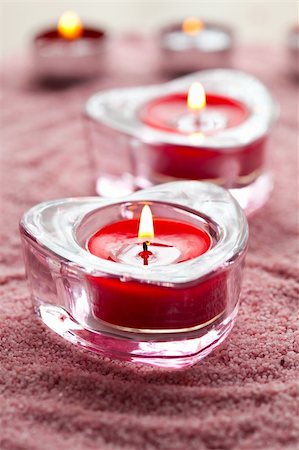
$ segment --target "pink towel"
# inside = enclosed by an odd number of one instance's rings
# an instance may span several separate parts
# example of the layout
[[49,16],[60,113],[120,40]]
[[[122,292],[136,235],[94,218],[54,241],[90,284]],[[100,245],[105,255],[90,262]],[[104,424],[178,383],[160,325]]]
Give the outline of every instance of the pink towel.
[[236,50],[234,67],[254,73],[267,85],[281,105],[281,118],[273,130],[269,144],[270,159],[275,171],[275,187],[271,200],[250,222],[250,245],[237,323],[227,341],[203,361],[188,370],[173,372],[108,360],[75,347],[50,331],[34,316],[26,284],[18,231],[18,221],[22,213],[37,202],[58,197],[90,195],[92,191],[81,114],[85,99],[97,89],[162,81],[166,78],[158,69],[158,58],[152,42],[130,36],[113,44],[106,75],[99,80],[60,91],[46,90],[37,86],[32,79],[28,58],[13,58],[5,63],[1,89],[1,211],[0,344],[0,448],[4,450],[58,450],[121,449],[148,450],[152,449],[179,450],[294,450],[299,448],[299,403],[298,360],[299,352],[297,263],[298,259],[298,228],[296,167],[298,102],[296,84],[288,75],[285,52],[275,48],[243,47]]

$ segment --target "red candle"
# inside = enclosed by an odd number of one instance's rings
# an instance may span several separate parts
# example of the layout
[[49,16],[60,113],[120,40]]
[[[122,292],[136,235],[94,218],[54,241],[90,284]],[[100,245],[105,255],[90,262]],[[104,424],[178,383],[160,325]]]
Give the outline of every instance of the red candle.
[[183,93],[177,93],[155,99],[144,105],[140,111],[140,120],[154,129],[170,133],[186,135],[186,144],[182,145],[169,143],[148,145],[149,166],[153,170],[151,175],[158,182],[166,181],[173,178],[180,179],[218,180],[218,183],[228,187],[235,181],[237,174],[240,185],[247,184],[258,175],[264,159],[264,153],[261,149],[266,139],[260,139],[243,147],[239,145],[234,148],[209,149],[202,144],[204,136],[213,136],[222,130],[238,126],[248,118],[250,112],[244,104],[228,97],[205,92],[198,82],[190,86],[189,94]]
[[[171,289],[154,284],[138,282],[133,280],[123,283],[118,278],[92,278],[91,283],[93,294],[93,312],[96,317],[106,322],[123,328],[142,329],[170,329],[183,328],[198,328],[211,321],[215,320],[225,310],[226,288],[226,274],[222,274],[199,285],[191,285],[187,287]],[[164,265],[177,264],[197,257],[208,251],[212,244],[211,236],[204,230],[186,222],[155,216],[153,228],[148,214],[148,221],[144,224],[143,216],[149,212],[146,205],[141,216],[141,220],[133,219],[112,223],[99,230],[89,239],[87,247],[92,254],[101,258],[125,264],[144,266],[144,270],[150,270],[153,265],[160,265],[162,270]]]
[[45,47],[55,40],[58,44],[68,45],[73,42],[82,39],[98,40],[104,37],[105,34],[103,30],[98,30],[90,28],[84,28],[83,30],[82,28],[79,36],[70,38],[61,34],[58,29],[47,30],[42,32],[36,36],[35,40],[37,44],[41,47]]
[[[258,80],[248,74],[232,70],[220,69],[200,72],[160,85],[142,87],[116,89],[97,93],[88,100],[86,109],[90,155],[92,159],[97,193],[105,197],[114,197],[166,182],[187,180],[208,181],[229,189],[247,214],[251,214],[264,204],[272,190],[272,179],[267,162],[267,141],[271,127],[277,116],[277,106],[266,87]],[[206,95],[203,86],[207,91]]]
[[[220,129],[229,128],[237,126],[245,120],[248,116],[249,112],[245,105],[237,101],[224,96],[216,95],[211,93],[203,94],[204,98],[198,98],[198,103],[194,100],[193,104],[191,94],[181,93],[177,93],[155,99],[145,104],[140,113],[141,120],[148,125],[154,128],[164,131],[189,135],[191,133],[202,133],[211,135],[216,133]],[[196,84],[191,85],[190,92],[192,94],[192,89]],[[194,91],[196,96],[199,92]]]
[[71,11],[66,11],[60,18],[56,28],[45,30],[36,35],[34,41],[35,64],[39,75],[45,78],[73,79],[89,77],[99,73],[103,66],[103,58],[104,54],[106,37],[105,32],[101,29],[92,28],[83,26],[78,15]]
[[51,41],[55,40],[60,42],[60,43],[64,42],[65,45],[70,44],[75,41],[88,39],[100,39],[104,37],[104,31],[100,29],[88,28],[83,25],[80,18],[76,13],[71,11],[66,11],[60,18],[57,25],[56,29],[47,30],[43,32],[36,36],[36,41],[42,45],[42,41]]

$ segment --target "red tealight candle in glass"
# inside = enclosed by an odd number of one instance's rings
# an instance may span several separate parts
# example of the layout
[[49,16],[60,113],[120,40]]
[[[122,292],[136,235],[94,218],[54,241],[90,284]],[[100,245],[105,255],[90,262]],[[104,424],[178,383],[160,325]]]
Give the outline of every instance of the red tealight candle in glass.
[[[241,184],[243,180],[255,179],[264,160],[264,153],[261,149],[262,141],[254,142],[244,147],[238,147],[224,155],[222,151],[210,150],[201,144],[204,137],[217,135],[220,131],[238,126],[248,118],[250,111],[243,103],[232,99],[226,96],[206,93],[200,83],[193,83],[187,93],[177,93],[155,99],[143,105],[140,111],[140,120],[154,129],[186,136],[186,145],[163,144],[152,146],[150,160],[155,182],[164,182],[171,179],[193,179],[215,181],[229,188],[236,175],[235,171],[238,170],[238,179]],[[188,144],[197,143],[200,148]]]
[[89,99],[85,110],[89,119],[88,148],[96,181],[96,190],[101,195],[112,197],[160,183],[187,179],[213,182],[229,189],[249,215],[264,204],[272,190],[272,178],[267,166],[266,144],[271,126],[277,115],[276,105],[264,85],[253,77],[245,73],[232,70],[221,69],[201,72],[163,84],[155,86],[117,89],[98,93]]
[[44,323],[63,337],[90,350],[115,358],[169,367],[186,367],[204,357],[225,338],[232,328],[237,313],[242,273],[248,238],[247,221],[240,207],[227,191],[212,184],[187,181],[160,185],[114,201],[103,198],[77,198],[55,200],[36,205],[23,216],[20,226],[29,285],[36,311]]
[[67,11],[60,18],[56,28],[43,31],[36,35],[34,39],[34,49],[35,67],[38,75],[41,79],[50,80],[74,80],[92,77],[98,75],[103,69],[105,65],[106,45],[106,33],[101,29],[88,27],[84,27],[79,17],[75,12]]
[[[94,298],[93,309],[95,316],[104,321],[120,327],[136,329],[174,329],[179,328],[183,317],[184,328],[198,327],[218,317],[225,308],[225,276],[199,287],[182,290],[178,289],[169,290],[162,287],[138,283],[133,281],[125,285],[119,280],[102,278],[92,280],[94,287]],[[153,220],[150,207],[146,204],[142,211],[140,224],[138,219],[115,222],[97,231],[90,239],[88,243],[88,250],[96,256],[126,265],[146,266],[144,270],[148,270],[159,265],[163,271],[163,266],[180,263],[197,257],[208,251],[212,244],[212,237],[204,230],[186,222],[158,217]],[[222,287],[222,295],[215,295],[215,288],[220,292]],[[194,300],[189,301],[193,295]]]

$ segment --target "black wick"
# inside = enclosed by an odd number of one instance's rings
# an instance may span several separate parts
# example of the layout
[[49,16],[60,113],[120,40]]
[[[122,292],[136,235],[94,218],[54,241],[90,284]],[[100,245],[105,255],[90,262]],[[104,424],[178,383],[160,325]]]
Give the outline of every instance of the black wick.
[[142,245],[143,245],[143,251],[146,251],[144,252],[148,251],[148,247],[150,243],[148,241],[144,241]]
[[143,252],[140,253],[140,256],[142,256],[144,265],[148,265],[148,259],[151,254],[151,252],[149,252],[148,247],[150,244],[149,240],[142,243],[143,248]]

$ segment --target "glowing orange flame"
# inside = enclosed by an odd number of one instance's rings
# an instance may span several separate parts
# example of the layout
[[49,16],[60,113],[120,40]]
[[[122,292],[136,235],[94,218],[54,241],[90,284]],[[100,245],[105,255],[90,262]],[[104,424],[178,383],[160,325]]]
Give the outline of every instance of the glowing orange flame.
[[204,23],[200,20],[195,17],[190,17],[185,19],[182,25],[182,30],[187,34],[191,35],[195,35],[201,31],[204,27]]
[[65,11],[67,12],[63,13],[58,22],[57,28],[58,32],[63,38],[72,40],[78,38],[82,35],[83,29],[81,21],[79,17],[75,12],[71,11]]
[[145,205],[142,210],[140,220],[138,235],[138,238],[144,240],[149,240],[154,238],[154,232],[153,219],[150,207],[147,205]]
[[189,109],[195,112],[199,111],[205,107],[206,105],[206,95],[203,87],[200,83],[196,82],[194,82],[190,87],[188,92],[187,103]]

